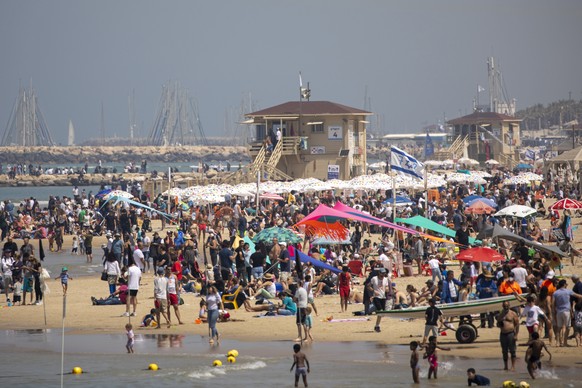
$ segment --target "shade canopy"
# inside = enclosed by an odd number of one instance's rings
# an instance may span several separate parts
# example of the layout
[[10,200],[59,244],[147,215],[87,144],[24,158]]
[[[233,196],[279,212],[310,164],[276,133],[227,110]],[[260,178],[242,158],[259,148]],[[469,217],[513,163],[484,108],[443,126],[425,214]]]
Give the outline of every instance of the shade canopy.
[[[456,237],[456,231],[431,220],[422,216],[415,216],[410,218],[396,218],[395,221],[399,223],[403,223],[414,226],[419,227],[450,237]],[[473,245],[474,244],[479,243],[479,241],[472,237],[469,237],[469,243]]]
[[472,248],[461,251],[456,257],[460,261],[489,262],[505,260],[505,257],[497,251],[493,249],[486,247],[475,247],[477,248]]

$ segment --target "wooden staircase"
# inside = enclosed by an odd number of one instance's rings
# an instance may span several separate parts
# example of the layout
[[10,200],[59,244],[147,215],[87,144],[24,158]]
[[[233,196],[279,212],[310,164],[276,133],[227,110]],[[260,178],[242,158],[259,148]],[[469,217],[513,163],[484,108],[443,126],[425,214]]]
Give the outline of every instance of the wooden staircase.
[[283,155],[299,155],[301,137],[283,137],[276,145],[271,153],[267,153],[265,146],[263,145],[256,151],[259,145],[251,145],[250,153],[257,152],[257,154],[253,162],[249,165],[247,174],[252,177],[256,177],[258,171],[262,171],[263,178],[275,180],[291,180],[295,179],[277,168],[277,166]]
[[469,139],[468,135],[464,137],[459,136],[455,140],[446,150],[435,152],[433,156],[434,160],[441,160],[452,159],[454,160],[463,157],[464,150],[467,148]]

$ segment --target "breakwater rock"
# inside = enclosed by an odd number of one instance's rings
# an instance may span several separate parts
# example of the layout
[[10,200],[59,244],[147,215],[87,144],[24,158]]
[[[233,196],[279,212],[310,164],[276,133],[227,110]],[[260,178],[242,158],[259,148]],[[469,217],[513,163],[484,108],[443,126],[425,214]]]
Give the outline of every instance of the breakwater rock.
[[64,165],[69,164],[96,163],[100,160],[111,162],[134,162],[145,159],[149,162],[185,162],[203,160],[249,160],[246,147],[224,146],[173,146],[169,147],[141,146],[60,146],[44,147],[0,147],[0,163],[5,165],[17,163],[28,164],[57,164]]

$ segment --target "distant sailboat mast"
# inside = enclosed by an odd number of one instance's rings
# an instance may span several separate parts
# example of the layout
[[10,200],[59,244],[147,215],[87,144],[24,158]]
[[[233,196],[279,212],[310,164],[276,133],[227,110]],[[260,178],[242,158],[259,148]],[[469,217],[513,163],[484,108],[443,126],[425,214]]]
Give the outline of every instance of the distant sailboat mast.
[[72,121],[72,120],[69,121],[68,132],[68,144],[69,146],[73,146],[75,143],[75,136],[74,127]]

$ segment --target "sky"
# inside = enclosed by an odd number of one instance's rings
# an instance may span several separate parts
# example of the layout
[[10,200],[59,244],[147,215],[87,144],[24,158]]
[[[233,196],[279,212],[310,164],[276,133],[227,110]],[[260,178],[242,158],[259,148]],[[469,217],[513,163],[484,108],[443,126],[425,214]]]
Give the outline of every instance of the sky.
[[[77,143],[97,135],[101,127],[101,102],[104,108],[105,136],[129,137],[129,95],[135,92],[135,113],[140,135],[147,136],[154,123],[164,83],[179,82],[196,102],[206,137],[232,136],[236,113],[244,102],[246,111],[262,109],[299,98],[299,71],[305,83],[310,81],[311,101],[326,100],[373,111],[378,119],[372,118],[371,129],[386,133],[419,132],[423,126],[471,113],[478,85],[487,86],[487,57],[494,56],[501,68],[509,97],[516,98],[518,109],[568,98],[582,99],[582,51],[579,46],[582,35],[582,2],[578,0],[493,0],[483,1],[461,0],[301,0],[163,1],[141,0],[50,0],[0,1],[0,131],[4,131],[20,86],[28,86],[31,80],[53,140],[66,145],[69,119],[74,123]],[[479,98],[488,99],[485,91]]]

